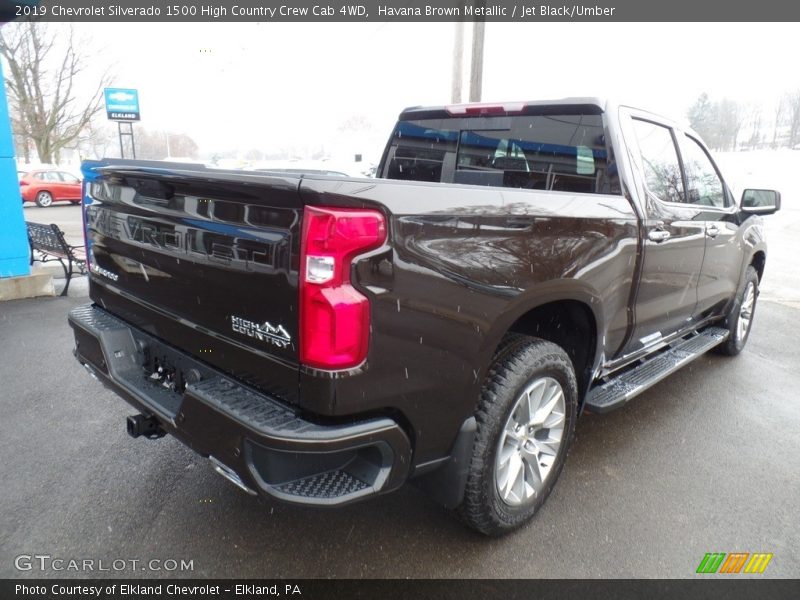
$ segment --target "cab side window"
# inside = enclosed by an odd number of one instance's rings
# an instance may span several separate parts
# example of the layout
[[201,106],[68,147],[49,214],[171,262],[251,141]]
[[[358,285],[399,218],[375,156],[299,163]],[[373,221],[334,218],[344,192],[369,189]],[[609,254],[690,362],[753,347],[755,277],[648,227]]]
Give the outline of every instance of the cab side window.
[[723,208],[726,204],[726,197],[722,182],[709,157],[697,141],[688,136],[684,135],[682,145],[683,159],[687,183],[687,201],[691,204]]
[[634,130],[639,144],[647,189],[652,195],[661,200],[667,202],[681,203],[685,202],[684,184],[677,150],[670,128],[640,119],[633,119]]

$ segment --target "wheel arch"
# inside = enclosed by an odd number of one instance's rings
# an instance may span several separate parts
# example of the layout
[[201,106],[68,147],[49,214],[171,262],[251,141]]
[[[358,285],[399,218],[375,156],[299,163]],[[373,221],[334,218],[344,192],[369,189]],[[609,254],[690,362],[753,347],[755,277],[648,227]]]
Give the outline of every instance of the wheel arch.
[[766,253],[764,249],[760,248],[754,252],[751,258],[749,265],[754,267],[758,275],[759,283],[760,283],[763,277],[765,267],[766,259]]
[[[602,354],[602,335],[598,333],[604,330],[605,324],[600,297],[591,287],[574,280],[559,280],[539,284],[529,293],[518,296],[495,322],[485,335],[480,353],[481,364],[488,368],[493,362],[500,346],[509,333],[520,333],[546,339],[564,348],[573,363],[578,384],[578,411],[580,411],[588,386]],[[463,422],[450,451],[450,458],[440,467],[413,480],[415,484],[426,492],[436,501],[449,508],[456,508],[462,502],[468,473],[466,466],[470,463],[476,432],[475,405]],[[570,349],[577,350],[581,344],[585,352],[574,357]],[[581,326],[571,328],[563,326],[575,322]],[[562,329],[569,335],[558,337]],[[546,322],[549,326],[542,328],[541,324]]]
[[582,402],[602,352],[601,343],[605,322],[599,295],[586,286],[574,285],[566,287],[561,283],[548,290],[537,289],[534,296],[516,302],[513,310],[507,311],[505,317],[492,331],[488,341],[489,350],[487,364],[494,356],[508,334],[517,333],[541,338],[552,342],[563,348],[572,360],[579,388],[579,398]]

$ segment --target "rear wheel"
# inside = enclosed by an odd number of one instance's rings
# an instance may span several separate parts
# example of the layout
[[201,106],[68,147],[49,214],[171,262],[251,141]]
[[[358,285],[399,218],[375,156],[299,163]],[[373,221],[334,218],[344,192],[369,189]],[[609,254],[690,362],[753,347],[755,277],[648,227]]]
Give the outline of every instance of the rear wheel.
[[547,341],[520,335],[497,355],[484,384],[476,416],[477,430],[465,494],[458,513],[468,525],[486,534],[497,535],[513,530],[528,521],[545,501],[562,469],[574,431],[577,409],[577,385],[572,364],[563,349]]
[[46,191],[41,191],[36,195],[35,202],[39,207],[48,207],[52,205],[53,199],[52,195]]
[[733,356],[738,355],[744,348],[750,334],[758,295],[759,278],[754,267],[749,266],[745,274],[743,284],[724,323],[729,332],[729,336],[726,342],[717,346],[718,351],[724,355]]

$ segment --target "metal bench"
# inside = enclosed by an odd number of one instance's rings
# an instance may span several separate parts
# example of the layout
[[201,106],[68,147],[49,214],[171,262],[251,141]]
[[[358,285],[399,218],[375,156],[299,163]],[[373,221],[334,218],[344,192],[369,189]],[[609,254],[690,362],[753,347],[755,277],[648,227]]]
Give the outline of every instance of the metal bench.
[[[72,246],[67,242],[63,233],[56,224],[45,224],[26,222],[28,238],[31,250],[30,265],[36,260],[42,262],[59,261],[65,272],[66,284],[60,296],[67,296],[71,278],[74,273],[75,266],[81,274],[86,273],[86,261],[85,250],[83,246]],[[38,256],[33,253],[37,252]]]

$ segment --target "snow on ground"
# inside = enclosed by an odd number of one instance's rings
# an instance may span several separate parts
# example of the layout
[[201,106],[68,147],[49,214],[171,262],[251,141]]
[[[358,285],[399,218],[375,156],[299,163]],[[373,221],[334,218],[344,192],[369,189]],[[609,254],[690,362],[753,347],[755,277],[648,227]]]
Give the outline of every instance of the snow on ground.
[[737,197],[741,196],[741,191],[747,187],[775,189],[781,193],[782,205],[780,211],[774,215],[764,217],[768,248],[768,254],[764,278],[761,289],[761,300],[779,302],[800,309],[800,150],[781,149],[744,152],[720,153],[715,155],[721,169]]
[[800,194],[800,150],[779,149],[781,150],[763,150],[743,152],[734,152],[718,153],[714,155],[725,177],[738,196],[745,187],[761,187],[780,191],[785,201],[794,198],[796,204]]

